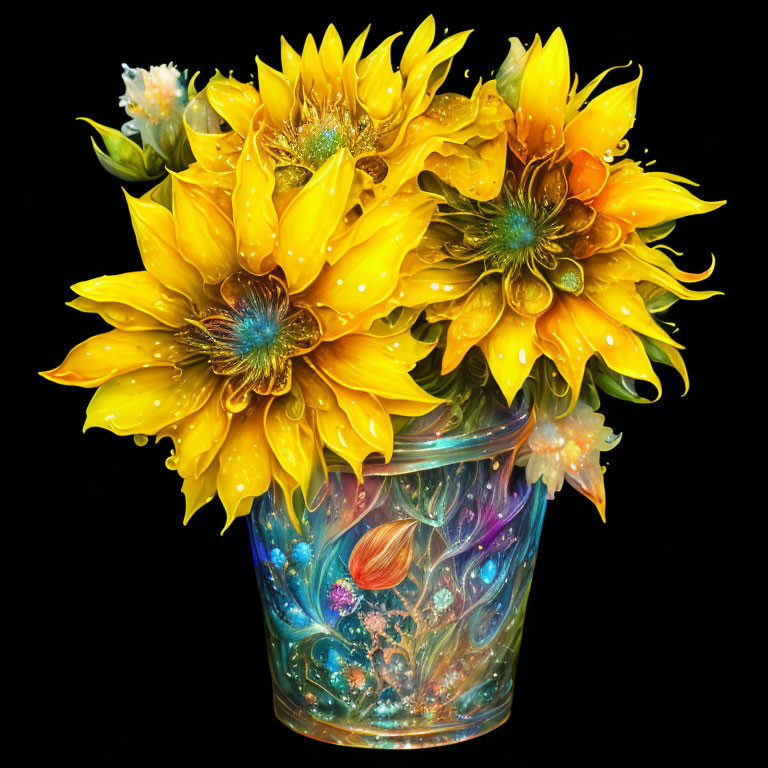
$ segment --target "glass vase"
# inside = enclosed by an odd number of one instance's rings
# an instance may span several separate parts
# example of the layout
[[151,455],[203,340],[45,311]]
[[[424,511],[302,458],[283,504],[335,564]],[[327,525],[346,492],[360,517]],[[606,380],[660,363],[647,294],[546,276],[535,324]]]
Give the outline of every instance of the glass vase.
[[329,467],[327,480],[308,506],[296,492],[290,509],[278,488],[258,499],[248,520],[265,620],[276,716],[292,730],[329,743],[372,748],[417,748],[449,744],[478,736],[503,724],[509,715],[526,605],[546,503],[546,488],[527,485],[522,470],[515,468],[515,451],[530,429],[527,412],[510,413],[495,427],[444,437],[440,429],[397,436],[392,460],[366,463],[360,479],[349,469]]

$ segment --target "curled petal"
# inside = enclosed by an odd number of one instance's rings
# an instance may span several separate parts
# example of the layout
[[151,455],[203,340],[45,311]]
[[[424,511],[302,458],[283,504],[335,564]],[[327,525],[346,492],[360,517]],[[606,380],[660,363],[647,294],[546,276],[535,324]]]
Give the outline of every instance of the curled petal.
[[642,70],[636,80],[615,87],[592,99],[586,107],[575,116],[565,129],[565,145],[570,150],[584,150],[601,159],[607,152],[614,152],[621,141],[634,124],[636,116],[638,90],[642,74]]
[[240,82],[231,76],[225,78],[220,75],[211,80],[206,87],[205,92],[209,102],[215,110],[241,137],[245,137],[249,131],[254,113],[261,103],[261,96],[252,84]]
[[523,267],[518,274],[508,273],[504,280],[504,290],[507,302],[512,309],[521,314],[532,316],[538,315],[545,311],[550,306],[553,296],[552,288],[547,280],[534,268]]
[[609,175],[608,165],[599,158],[584,150],[577,150],[570,155],[571,165],[568,182],[570,196],[585,201],[593,198],[602,190],[606,183]]
[[662,223],[685,216],[710,212],[722,206],[725,202],[708,202],[700,200],[683,187],[669,179],[666,174],[651,172],[644,172],[636,164],[626,164],[613,170],[604,189],[595,199],[593,205],[598,212],[621,220],[636,228],[653,227]]

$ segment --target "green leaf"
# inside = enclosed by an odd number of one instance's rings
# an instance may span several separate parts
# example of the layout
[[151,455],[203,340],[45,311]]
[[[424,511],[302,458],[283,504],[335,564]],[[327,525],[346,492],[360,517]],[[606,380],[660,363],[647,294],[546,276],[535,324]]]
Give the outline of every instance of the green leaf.
[[103,141],[106,152],[100,148],[92,136],[91,141],[98,160],[107,171],[123,180],[130,181],[146,181],[161,176],[163,171],[151,173],[145,163],[145,154],[140,146],[117,130],[97,123],[87,118],[77,118],[86,122],[95,129]]
[[648,403],[652,401],[637,394],[633,380],[623,375],[619,374],[600,363],[596,363],[592,369],[592,373],[595,384],[608,395],[620,399],[637,403]]

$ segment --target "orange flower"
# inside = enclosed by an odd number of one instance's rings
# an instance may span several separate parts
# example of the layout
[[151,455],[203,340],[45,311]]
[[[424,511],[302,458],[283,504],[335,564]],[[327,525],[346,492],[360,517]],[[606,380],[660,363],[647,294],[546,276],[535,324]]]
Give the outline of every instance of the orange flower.
[[411,564],[413,549],[413,538],[418,521],[410,519],[403,519],[381,525],[367,531],[358,541],[352,551],[349,562],[349,571],[359,588],[371,590],[393,588],[404,580]]

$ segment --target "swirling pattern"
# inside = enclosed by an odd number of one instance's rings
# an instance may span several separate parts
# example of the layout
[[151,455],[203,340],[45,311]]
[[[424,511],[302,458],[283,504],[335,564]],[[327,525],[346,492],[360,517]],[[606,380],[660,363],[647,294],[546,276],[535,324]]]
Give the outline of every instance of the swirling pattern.
[[[400,437],[391,463],[367,466],[361,483],[352,473],[332,472],[323,493],[308,508],[293,504],[302,529],[297,533],[279,492],[258,499],[250,517],[253,548],[264,607],[277,715],[293,728],[327,741],[368,747],[410,747],[449,743],[474,736],[502,722],[508,714],[525,609],[546,502],[546,490],[542,484],[527,485],[523,471],[514,469],[517,444],[528,434],[528,412],[508,412],[506,422],[484,431],[445,437],[415,432]],[[499,449],[499,435],[513,436]]]

